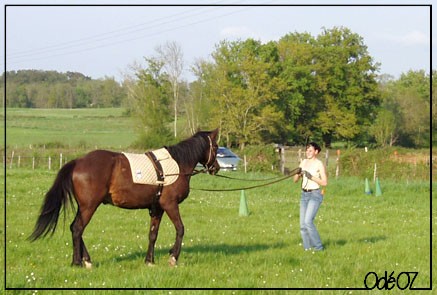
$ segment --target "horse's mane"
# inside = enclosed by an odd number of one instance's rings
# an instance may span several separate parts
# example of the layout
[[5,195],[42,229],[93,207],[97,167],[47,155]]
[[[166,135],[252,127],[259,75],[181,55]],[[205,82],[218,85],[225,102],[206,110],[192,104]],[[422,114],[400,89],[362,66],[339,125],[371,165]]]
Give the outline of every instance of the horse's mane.
[[209,146],[209,142],[207,139],[209,132],[199,131],[191,137],[187,139],[182,141],[175,145],[166,147],[170,154],[177,163],[184,165],[184,164],[189,165],[197,163],[204,155],[205,151]]

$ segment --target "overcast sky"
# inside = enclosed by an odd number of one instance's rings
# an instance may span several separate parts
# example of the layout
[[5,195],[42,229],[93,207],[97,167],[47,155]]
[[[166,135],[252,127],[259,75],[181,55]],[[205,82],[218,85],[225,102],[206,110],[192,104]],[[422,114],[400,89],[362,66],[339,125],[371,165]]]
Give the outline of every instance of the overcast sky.
[[[32,69],[80,72],[93,78],[114,77],[118,80],[122,80],[122,73],[127,72],[130,65],[136,62],[142,62],[144,56],[152,56],[156,54],[155,48],[168,41],[177,42],[183,50],[186,71],[184,75],[189,81],[192,77],[187,70],[197,58],[209,58],[216,44],[225,39],[232,40],[252,38],[265,42],[278,40],[287,33],[296,32],[308,32],[315,37],[321,33],[324,27],[329,29],[335,26],[346,27],[363,38],[370,54],[377,62],[381,63],[380,74],[391,74],[396,78],[409,70],[421,70],[430,71],[431,53],[431,30],[430,7],[420,6],[273,6],[294,1],[251,1],[250,3],[268,4],[272,6],[226,6],[222,7],[190,6],[96,6],[8,6],[1,22],[6,39],[6,70]],[[226,4],[250,4],[246,1],[211,1],[207,3]],[[38,3],[71,3],[71,1],[47,1]],[[191,1],[190,3],[206,3],[206,1]],[[432,1],[424,1],[420,4],[430,4]],[[325,3],[300,1],[299,3]],[[392,0],[383,3],[396,4]],[[6,15],[6,31],[3,21]],[[4,69],[4,58],[0,64]],[[417,0],[407,3],[419,3]],[[137,3],[154,3],[143,1]],[[436,68],[434,60],[432,68]],[[104,4],[112,3],[106,0]],[[374,1],[379,4],[383,1]]]

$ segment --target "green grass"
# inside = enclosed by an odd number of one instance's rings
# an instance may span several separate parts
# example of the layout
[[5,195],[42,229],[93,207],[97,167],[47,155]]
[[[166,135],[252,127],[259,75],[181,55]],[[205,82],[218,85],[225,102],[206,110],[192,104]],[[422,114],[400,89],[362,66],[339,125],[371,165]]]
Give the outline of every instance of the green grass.
[[[24,288],[30,290],[18,291],[6,291],[6,294],[62,294],[68,291],[32,290],[38,288],[363,288],[365,275],[372,271],[382,275],[385,271],[399,273],[405,271],[419,271],[414,287],[428,287],[430,283],[430,228],[430,198],[429,168],[401,162],[391,163],[383,152],[367,154],[357,150],[342,154],[344,161],[338,180],[334,178],[335,163],[331,160],[328,168],[330,179],[326,196],[316,220],[326,251],[322,253],[307,253],[302,250],[299,228],[299,185],[287,181],[245,192],[250,213],[248,217],[239,217],[240,192],[203,192],[193,189],[189,197],[180,207],[185,227],[185,237],[178,268],[170,268],[167,262],[169,249],[174,242],[175,234],[174,227],[167,217],[163,218],[156,247],[156,267],[149,268],[144,263],[148,240],[149,215],[147,210],[126,210],[101,205],[83,235],[95,267],[91,271],[70,266],[72,253],[71,235],[68,227],[74,216],[70,211],[65,221],[61,217],[57,231],[52,238],[30,243],[26,239],[33,229],[44,195],[53,183],[60,162],[54,157],[52,171],[47,171],[46,162],[38,163],[36,170],[32,171],[28,156],[55,157],[61,152],[69,159],[86,153],[96,147],[117,150],[126,150],[137,137],[132,118],[124,117],[122,109],[65,110],[7,109],[7,155],[14,149],[23,156],[20,170],[7,166],[5,202],[0,202],[0,206],[6,213],[6,224],[0,219],[4,241],[6,276],[1,276],[1,283],[9,288]],[[192,188],[233,188],[257,184],[198,175],[192,178]],[[364,176],[369,178],[373,192],[372,169],[375,161],[384,165],[379,171],[383,195],[379,197],[364,195]],[[242,178],[263,178],[273,176],[266,174],[246,174],[239,172],[228,174]],[[201,292],[208,294],[252,294],[252,291],[211,291]],[[118,294],[118,291],[73,291],[67,293],[94,294]],[[157,294],[192,294],[193,291],[168,290],[151,292]],[[368,294],[368,291],[344,290],[340,294]],[[312,291],[311,294],[331,294],[339,292]],[[276,294],[276,291],[264,291],[257,294]],[[131,291],[126,294],[140,294],[140,291]],[[0,191],[5,187],[1,182]],[[432,294],[427,291],[418,293]],[[434,216],[433,225],[437,224]]]
[[[393,181],[382,182],[383,197],[365,196],[363,181],[352,177],[331,180],[323,203],[316,220],[326,251],[321,253],[303,252],[299,230],[299,186],[288,181],[245,192],[250,215],[246,217],[239,217],[240,192],[203,192],[194,189],[180,208],[186,231],[178,267],[170,268],[167,263],[169,249],[174,242],[175,232],[172,224],[167,217],[163,218],[156,247],[156,267],[148,267],[144,264],[149,218],[147,210],[127,210],[101,205],[85,231],[84,238],[94,264],[93,270],[70,267],[72,250],[69,226],[73,216],[68,213],[65,225],[62,216],[56,234],[51,238],[31,243],[25,240],[32,230],[45,193],[54,180],[55,172],[16,169],[7,171],[6,214],[6,286],[12,288],[272,288],[362,288],[365,275],[372,271],[382,275],[386,271],[398,273],[405,271],[420,272],[413,287],[428,287],[430,283],[430,234],[429,183],[423,182],[404,183]],[[246,182],[220,179],[205,175],[198,175],[192,178],[192,188],[225,188],[246,186]],[[233,176],[263,178],[271,175],[233,173]]]
[[70,147],[85,146],[94,148],[97,147],[113,147],[117,148],[129,146],[136,138],[134,122],[132,118],[123,116],[123,109],[119,108],[107,109],[8,109],[6,111],[6,142],[9,147],[14,148],[28,148],[29,146],[60,145],[64,147]]

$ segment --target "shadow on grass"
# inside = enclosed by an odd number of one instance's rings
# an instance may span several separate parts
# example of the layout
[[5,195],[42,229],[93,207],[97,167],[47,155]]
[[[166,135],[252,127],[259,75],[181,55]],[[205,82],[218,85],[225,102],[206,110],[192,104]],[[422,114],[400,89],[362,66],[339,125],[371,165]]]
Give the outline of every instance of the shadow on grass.
[[327,241],[323,243],[323,244],[325,248],[334,247],[343,246],[347,244],[347,241],[343,239],[337,240],[330,240],[328,239]]
[[284,243],[277,243],[275,244],[255,244],[251,245],[243,244],[238,245],[220,244],[203,244],[191,246],[183,247],[183,251],[190,253],[222,253],[228,255],[236,255],[253,252],[263,251],[271,249],[279,249],[288,246]]
[[376,236],[374,237],[366,237],[359,240],[360,243],[372,243],[370,244],[376,243],[380,241],[384,241],[388,238],[385,236]]
[[[273,249],[281,249],[289,246],[284,243],[277,243],[275,244],[260,244],[246,245],[242,244],[238,245],[222,244],[202,244],[190,246],[182,246],[181,255],[188,254],[192,255],[210,253],[226,255],[240,255],[254,252],[258,252],[265,251]],[[137,251],[121,257],[110,258],[111,261],[116,262],[140,260],[144,260],[147,253],[146,249],[143,251]],[[169,255],[170,248],[166,249],[155,249],[155,257],[157,257]]]
[[[375,236],[371,237],[364,237],[358,240],[356,240],[360,243],[368,243],[372,244],[377,243],[377,242],[386,240],[388,238],[385,236]],[[338,240],[328,240],[325,242],[324,243],[325,248],[334,247],[341,247],[347,244],[349,242],[348,241],[344,239],[340,239]]]

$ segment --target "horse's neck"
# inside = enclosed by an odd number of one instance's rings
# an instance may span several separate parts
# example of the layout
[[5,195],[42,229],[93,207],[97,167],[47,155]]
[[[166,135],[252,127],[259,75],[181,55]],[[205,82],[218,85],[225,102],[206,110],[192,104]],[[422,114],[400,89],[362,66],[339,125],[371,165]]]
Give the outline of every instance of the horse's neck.
[[179,147],[172,146],[167,148],[170,154],[177,163],[178,163],[179,167],[181,173],[185,174],[189,174],[193,172],[197,164],[201,159],[195,159],[192,157],[188,156],[184,156],[180,151],[176,154],[175,150]]
[[197,163],[196,164],[188,166],[179,166],[180,168],[181,174],[189,175],[192,174],[196,167]]

